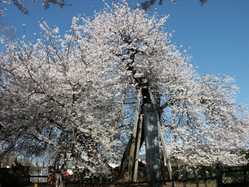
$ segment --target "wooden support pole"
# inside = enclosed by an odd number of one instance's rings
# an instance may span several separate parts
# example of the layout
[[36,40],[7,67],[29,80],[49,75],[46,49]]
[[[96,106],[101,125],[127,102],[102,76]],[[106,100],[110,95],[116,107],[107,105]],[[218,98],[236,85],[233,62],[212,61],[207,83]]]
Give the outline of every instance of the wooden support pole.
[[129,181],[132,181],[133,179],[133,171],[135,159],[135,148],[136,150],[137,131],[138,127],[139,126],[135,125],[133,131],[132,137],[132,141],[129,152],[128,161],[128,171]]
[[143,121],[143,114],[141,114],[142,99],[141,94],[141,90],[139,90],[138,97],[138,107],[136,111],[136,117],[133,129],[133,131],[131,143],[129,148],[128,163],[128,171],[129,181],[137,182],[138,164],[138,158],[141,140],[142,129]]
[[137,182],[138,168],[138,164],[139,154],[141,139],[142,131],[142,127],[144,115],[142,114],[141,113],[138,125],[137,134],[136,146],[135,149],[136,147],[135,156],[135,160],[133,174],[133,181],[136,182]]
[[128,160],[130,149],[132,142],[132,137],[130,138],[125,150],[122,158],[120,167],[119,172],[119,176],[122,178],[125,172],[128,165],[128,161],[130,160]]
[[170,159],[167,152],[166,147],[165,141],[164,140],[163,133],[161,127],[161,126],[160,124],[159,131],[160,135],[160,139],[162,146],[163,158],[164,162],[164,166],[166,166],[168,171],[169,176],[169,180],[172,180],[172,169]]

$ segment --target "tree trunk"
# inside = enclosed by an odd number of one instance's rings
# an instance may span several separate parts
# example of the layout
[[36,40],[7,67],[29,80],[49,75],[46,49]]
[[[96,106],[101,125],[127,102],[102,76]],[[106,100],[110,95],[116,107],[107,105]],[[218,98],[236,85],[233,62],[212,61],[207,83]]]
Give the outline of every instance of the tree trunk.
[[132,137],[130,139],[122,159],[120,170],[121,176],[124,172],[125,168],[129,168],[128,169],[129,180],[135,182],[137,181],[138,164],[138,155],[141,145],[145,140],[146,149],[147,177],[151,184],[149,185],[152,187],[161,187],[162,185],[160,154],[160,149],[159,118],[159,113],[158,109],[159,103],[158,97],[156,101],[152,94],[146,85],[139,90],[138,101],[138,109],[136,113],[136,119],[134,125]]
[[145,103],[143,107],[144,117],[144,127],[143,125],[145,135],[146,153],[146,157],[147,169],[148,177],[152,187],[161,187],[161,174],[160,153],[160,144],[158,120],[158,113],[153,106],[152,103]]

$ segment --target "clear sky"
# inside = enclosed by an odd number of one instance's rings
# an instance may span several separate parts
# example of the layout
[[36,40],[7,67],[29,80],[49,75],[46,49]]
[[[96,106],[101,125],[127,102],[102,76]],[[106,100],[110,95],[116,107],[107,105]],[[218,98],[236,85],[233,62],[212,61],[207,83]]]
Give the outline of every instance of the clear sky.
[[[240,88],[240,92],[237,98],[239,103],[249,105],[249,0],[209,0],[205,6],[201,6],[197,0],[177,0],[176,4],[169,3],[169,0],[165,0],[164,6],[155,6],[149,13],[153,15],[156,11],[158,15],[170,15],[167,26],[165,27],[166,31],[173,32],[173,42],[180,46],[181,45],[188,50],[188,54],[192,56],[192,63],[197,66],[200,73],[219,74],[228,74],[234,77],[237,83]],[[104,6],[103,0],[64,0],[71,5],[66,6],[62,9],[58,7],[51,6],[48,10],[43,10],[39,4],[32,4],[30,0],[25,0],[30,11],[28,15],[22,15],[15,7],[9,6],[5,16],[0,18],[0,22],[11,24],[16,28],[16,38],[20,37],[24,34],[30,39],[34,32],[39,33],[40,31],[38,22],[43,19],[47,21],[49,25],[57,25],[63,33],[70,28],[71,18],[76,15],[93,16],[95,11],[101,10]],[[129,0],[132,6],[143,0]],[[110,0],[105,1],[110,2]]]

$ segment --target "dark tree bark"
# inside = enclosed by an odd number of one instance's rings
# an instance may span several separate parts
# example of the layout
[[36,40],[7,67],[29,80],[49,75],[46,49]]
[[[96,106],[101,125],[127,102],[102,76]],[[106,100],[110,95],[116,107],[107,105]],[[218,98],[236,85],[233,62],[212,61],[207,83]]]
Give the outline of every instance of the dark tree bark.
[[161,171],[160,150],[160,143],[158,121],[158,114],[151,103],[146,103],[143,108],[144,112],[144,131],[145,137],[146,153],[146,157],[147,169],[148,177],[152,187],[160,187],[161,185]]

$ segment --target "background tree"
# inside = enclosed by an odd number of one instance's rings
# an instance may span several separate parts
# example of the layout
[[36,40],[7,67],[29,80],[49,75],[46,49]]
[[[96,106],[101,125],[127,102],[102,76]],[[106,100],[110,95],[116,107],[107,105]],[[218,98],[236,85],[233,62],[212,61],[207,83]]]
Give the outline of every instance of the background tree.
[[[158,3],[160,5],[161,5],[166,1],[164,0],[146,0],[140,4],[141,8],[145,10],[148,10],[149,9],[154,5]],[[199,0],[202,5],[206,3],[207,3],[208,0]],[[174,3],[177,1],[175,0],[169,0],[173,3]]]
[[[20,12],[24,14],[28,14],[29,11],[26,6],[24,2],[25,1],[19,0],[1,0],[0,3],[0,7],[3,8],[7,6],[5,5],[14,5]],[[61,8],[64,7],[65,3],[64,0],[42,0],[42,5],[44,8],[45,9],[50,8],[48,7],[52,4],[60,6]],[[4,10],[2,10],[4,9],[0,10],[0,16],[4,14]],[[36,0],[32,0],[33,3],[36,3]]]

